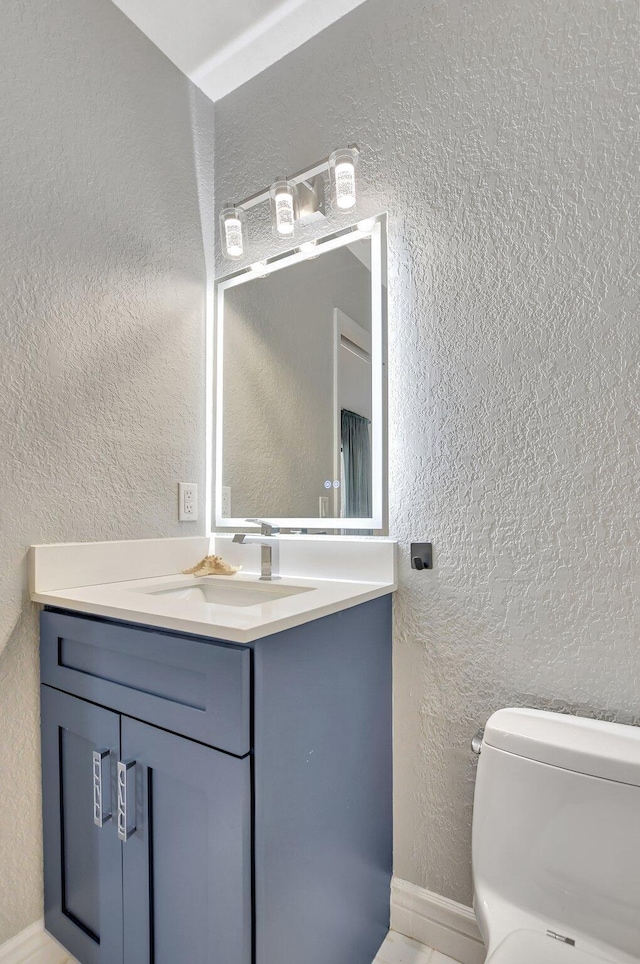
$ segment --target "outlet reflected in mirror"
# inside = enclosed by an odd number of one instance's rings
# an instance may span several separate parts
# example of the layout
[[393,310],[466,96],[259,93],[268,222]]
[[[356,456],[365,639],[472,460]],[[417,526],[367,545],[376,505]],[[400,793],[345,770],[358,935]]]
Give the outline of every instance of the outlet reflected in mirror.
[[265,518],[283,527],[342,532],[383,533],[385,526],[384,484],[385,404],[384,350],[386,338],[385,218],[367,223],[365,230],[353,229],[329,236],[303,252],[296,251],[270,262],[268,275],[258,277],[250,270],[217,283],[215,474],[211,466],[210,481],[214,481],[214,528],[244,528],[246,518]]

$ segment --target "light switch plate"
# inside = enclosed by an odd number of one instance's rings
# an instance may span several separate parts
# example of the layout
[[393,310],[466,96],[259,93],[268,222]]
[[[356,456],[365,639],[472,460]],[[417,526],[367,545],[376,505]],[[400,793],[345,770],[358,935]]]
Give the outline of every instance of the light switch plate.
[[197,484],[193,483],[178,483],[179,512],[179,521],[197,521],[198,515],[198,509]]

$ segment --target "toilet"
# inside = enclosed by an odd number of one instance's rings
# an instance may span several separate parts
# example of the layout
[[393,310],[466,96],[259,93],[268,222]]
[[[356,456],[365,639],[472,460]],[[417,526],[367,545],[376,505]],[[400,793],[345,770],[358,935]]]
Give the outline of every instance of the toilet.
[[529,709],[504,709],[493,714],[485,729],[478,766],[473,819],[473,867],[476,916],[487,947],[487,964],[640,964],[640,728]]

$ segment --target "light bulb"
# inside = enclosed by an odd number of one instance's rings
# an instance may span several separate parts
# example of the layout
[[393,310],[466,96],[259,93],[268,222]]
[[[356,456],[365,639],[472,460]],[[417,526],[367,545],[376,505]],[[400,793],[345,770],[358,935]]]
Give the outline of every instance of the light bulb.
[[240,257],[243,252],[242,228],[241,221],[237,218],[228,218],[225,222],[225,235],[227,254],[231,257]]
[[271,211],[273,232],[276,237],[288,239],[293,238],[295,231],[295,226],[298,215],[298,200],[297,187],[294,183],[282,178],[275,182],[270,189]]
[[233,206],[228,206],[223,209],[220,220],[221,226],[221,231],[224,251],[227,257],[234,259],[242,257],[244,252],[244,239],[243,235],[244,223],[244,211],[240,208]]
[[331,179],[332,193],[334,207],[340,210],[348,210],[356,206],[357,195],[356,171],[359,151],[356,147],[334,151],[329,158],[329,167]]
[[293,234],[294,230],[294,210],[293,199],[290,194],[284,191],[281,191],[276,194],[275,202],[276,212],[276,224],[278,233],[284,236],[289,236]]
[[348,161],[344,161],[337,164],[335,170],[336,192],[336,203],[339,209],[348,209],[354,206],[356,202],[355,168],[352,162]]

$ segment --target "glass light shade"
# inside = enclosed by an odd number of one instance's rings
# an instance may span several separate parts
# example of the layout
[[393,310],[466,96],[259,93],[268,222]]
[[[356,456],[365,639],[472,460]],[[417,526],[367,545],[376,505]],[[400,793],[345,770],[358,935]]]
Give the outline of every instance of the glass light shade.
[[245,230],[245,212],[240,208],[231,205],[224,208],[220,217],[220,225],[223,250],[227,258],[236,259],[243,257],[244,252]]
[[357,180],[358,150],[354,148],[335,150],[329,157],[329,167],[331,183],[332,202],[334,207],[339,210],[347,210],[352,208],[356,205],[357,197]]
[[298,193],[296,184],[283,178],[275,182],[270,189],[270,199],[272,223],[272,229],[275,236],[282,239],[293,239],[298,213]]

